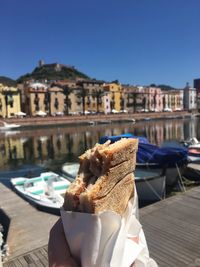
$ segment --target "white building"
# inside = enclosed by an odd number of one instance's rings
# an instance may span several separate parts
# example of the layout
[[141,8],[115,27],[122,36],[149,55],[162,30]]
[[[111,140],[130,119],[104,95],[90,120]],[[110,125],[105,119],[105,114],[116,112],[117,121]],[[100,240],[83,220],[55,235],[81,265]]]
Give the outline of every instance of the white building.
[[196,88],[194,88],[190,87],[188,83],[187,83],[185,88],[184,89],[184,109],[187,110],[192,110],[197,108],[197,95]]

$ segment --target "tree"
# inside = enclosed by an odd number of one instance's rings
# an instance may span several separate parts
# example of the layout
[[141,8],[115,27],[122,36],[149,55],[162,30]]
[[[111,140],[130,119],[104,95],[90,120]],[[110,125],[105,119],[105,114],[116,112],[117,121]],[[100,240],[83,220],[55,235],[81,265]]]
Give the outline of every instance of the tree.
[[97,113],[99,112],[99,107],[102,103],[102,97],[104,96],[104,92],[103,89],[95,89],[92,93],[92,97],[94,97],[96,99]]
[[13,97],[13,95],[11,91],[5,90],[4,93],[6,108],[6,117],[8,117],[8,107],[10,104],[10,107],[13,107],[14,102]]
[[64,85],[60,87],[63,89],[63,93],[65,96],[65,101],[64,99],[65,107],[65,114],[68,115],[69,113],[69,109],[71,106],[71,101],[69,97],[70,93],[71,95],[72,90],[68,85]]
[[[137,102],[137,95],[139,95],[135,92],[131,92],[129,93],[128,94],[128,102],[127,106],[131,107],[132,105],[133,111],[134,112],[136,112]],[[131,103],[130,104],[130,99],[132,99]]]
[[45,92],[44,104],[45,106],[45,111],[49,112],[50,116],[51,114],[51,93],[52,92],[49,91]]
[[112,93],[112,97],[110,102],[110,106],[111,112],[115,107],[115,95],[113,91]]
[[35,110],[38,111],[39,111],[39,100],[38,93],[35,93],[34,102],[35,106]]
[[79,90],[77,91],[76,95],[80,100],[81,98],[82,106],[82,113],[85,114],[85,108],[86,100],[86,96],[87,98],[89,94],[89,90],[83,86],[81,86],[77,89]]
[[146,101],[147,103],[146,99],[147,100],[145,96],[144,95],[142,102],[144,111],[146,108]]
[[119,84],[119,80],[117,79],[115,80],[114,80],[110,83]]
[[124,104],[125,103],[122,93],[120,93],[120,110],[124,110],[125,109]]
[[8,92],[6,91],[4,92],[5,96],[4,94],[5,99],[6,111],[6,117],[8,117]]

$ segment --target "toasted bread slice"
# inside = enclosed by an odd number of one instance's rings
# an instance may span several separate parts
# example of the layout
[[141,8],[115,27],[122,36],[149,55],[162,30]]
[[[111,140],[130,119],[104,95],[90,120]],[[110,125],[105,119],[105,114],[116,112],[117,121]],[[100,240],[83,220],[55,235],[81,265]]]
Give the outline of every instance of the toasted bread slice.
[[[125,204],[120,204],[119,207],[127,206],[128,200],[133,194],[134,183],[133,172],[135,170],[136,158],[136,153],[138,144],[138,140],[134,139],[121,139],[121,140],[112,144],[108,142],[102,145],[98,144],[93,148],[87,151],[82,155],[80,157],[80,166],[78,174],[75,180],[67,190],[65,196],[64,209],[73,211],[90,212],[95,213],[100,211],[105,207],[116,210],[113,205],[115,201],[117,203],[123,194],[122,198]],[[110,201],[113,192],[119,192],[114,194],[115,200],[111,201],[112,205],[101,203]],[[120,208],[121,212],[117,212],[121,214],[125,211]],[[125,198],[123,192],[127,192],[127,196]],[[121,185],[121,195],[119,189]],[[116,197],[118,193],[118,199]]]

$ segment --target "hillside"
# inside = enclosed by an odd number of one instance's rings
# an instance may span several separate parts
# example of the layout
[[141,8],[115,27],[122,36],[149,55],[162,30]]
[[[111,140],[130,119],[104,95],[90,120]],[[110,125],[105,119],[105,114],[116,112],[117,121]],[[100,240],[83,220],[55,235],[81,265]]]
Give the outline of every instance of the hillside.
[[149,86],[154,87],[158,87],[162,89],[163,90],[173,90],[177,88],[171,87],[173,86],[163,84],[159,84],[157,85],[153,83],[154,84],[150,84]]
[[0,76],[0,83],[7,86],[15,86],[16,85],[16,81],[8,77],[2,76]]
[[36,67],[33,71],[32,73],[28,73],[18,78],[16,82],[21,83],[25,81],[30,79],[39,80],[49,80],[47,81],[58,80],[71,79],[73,80],[77,78],[84,78],[88,79],[89,77],[85,74],[79,71],[73,67],[65,65],[55,63],[53,64],[45,64],[40,67]]

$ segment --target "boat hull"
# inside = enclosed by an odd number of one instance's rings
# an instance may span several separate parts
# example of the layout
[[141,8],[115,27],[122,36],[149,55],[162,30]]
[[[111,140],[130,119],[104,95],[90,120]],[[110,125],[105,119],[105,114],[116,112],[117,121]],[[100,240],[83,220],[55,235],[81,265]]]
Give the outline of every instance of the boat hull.
[[67,187],[70,185],[70,181],[52,172],[43,172],[40,176],[32,178],[19,177],[10,179],[11,184],[15,192],[31,204],[41,210],[59,214],[60,208],[63,204],[64,200],[63,196],[66,191]]
[[189,163],[185,169],[184,172],[184,177],[188,179],[189,180],[193,181],[200,182],[200,165],[195,163]]
[[57,206],[59,205],[53,205],[49,203],[49,204],[46,203],[38,200],[30,196],[25,194],[19,190],[15,188],[14,187],[14,191],[21,197],[26,201],[30,203],[33,206],[39,210],[42,211],[57,215],[60,215],[60,211],[61,205]]
[[166,184],[166,180],[164,176],[157,176],[159,177],[154,177],[150,179],[142,179],[136,180],[136,187],[139,201],[142,202],[153,202],[158,201],[164,198],[165,198]]
[[138,164],[137,163],[136,168],[141,169],[143,169],[147,171],[149,170],[153,170],[157,172],[158,174],[162,174],[165,175],[166,179],[166,185],[167,187],[171,187],[177,184],[179,177],[179,172],[181,175],[183,171],[183,167],[169,167],[166,169],[162,168],[156,164]]

